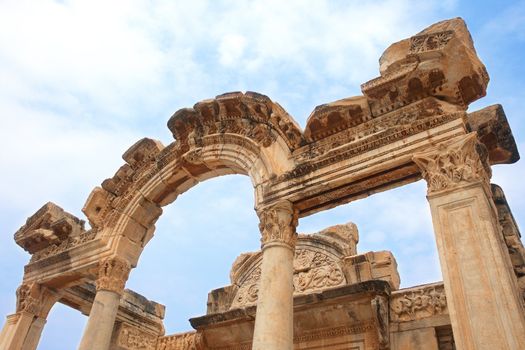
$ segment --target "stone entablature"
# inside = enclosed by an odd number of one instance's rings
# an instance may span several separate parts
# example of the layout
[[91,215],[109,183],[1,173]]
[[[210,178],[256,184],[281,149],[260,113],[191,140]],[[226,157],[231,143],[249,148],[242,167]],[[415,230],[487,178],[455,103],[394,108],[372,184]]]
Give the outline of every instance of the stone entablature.
[[[380,77],[360,85],[363,96],[351,97],[316,107],[308,119],[304,133],[282,106],[263,95],[253,92],[224,94],[177,111],[167,123],[176,141],[166,145],[144,137],[123,153],[124,164],[89,195],[83,210],[92,229],[84,229],[84,222],[50,202],[29,218],[15,236],[15,241],[32,255],[17,293],[16,313],[9,316],[0,336],[0,348],[32,350],[36,348],[48,311],[57,300],[90,314],[80,349],[245,349],[278,350],[296,348],[414,349],[477,348],[525,348],[525,324],[523,299],[525,287],[525,255],[520,235],[502,191],[496,186],[490,187],[490,165],[514,163],[520,156],[501,105],[494,105],[472,113],[465,112],[470,102],[484,96],[489,77],[476,53],[465,23],[458,18],[437,23],[412,37],[389,46],[380,58]],[[163,308],[124,289],[128,276],[155,230],[155,223],[165,206],[201,181],[226,174],[249,175],[254,187],[256,211],[260,220],[261,252],[242,254],[232,268],[231,285],[211,292],[208,299],[208,315],[190,320],[197,332],[164,337]],[[395,260],[389,251],[356,254],[357,231],[353,225],[334,226],[314,235],[296,235],[298,218],[424,178],[426,183],[444,282],[396,291],[400,285]]]
[[455,19],[435,24],[413,37],[390,46],[381,57],[381,78],[362,85],[364,96],[352,97],[317,107],[309,118],[304,134],[283,108],[265,96],[255,93],[228,93],[176,112],[167,124],[177,141],[165,146],[155,140],[145,138],[135,143],[123,156],[125,163],[114,175],[92,191],[83,209],[93,229],[52,244],[33,255],[27,270],[30,277],[41,271],[49,271],[46,278],[53,278],[52,269],[66,259],[78,259],[95,265],[96,255],[112,255],[119,235],[131,241],[127,249],[135,261],[153,234],[155,221],[162,213],[161,207],[170,203],[180,194],[209,177],[232,173],[248,174],[255,186],[256,207],[267,208],[284,199],[292,202],[300,217],[395,186],[419,180],[422,176],[411,155],[476,130],[488,150],[490,163],[509,163],[519,159],[512,134],[501,108],[491,108],[467,115],[465,104],[484,95],[488,78],[483,65],[476,56],[470,36],[462,19]]

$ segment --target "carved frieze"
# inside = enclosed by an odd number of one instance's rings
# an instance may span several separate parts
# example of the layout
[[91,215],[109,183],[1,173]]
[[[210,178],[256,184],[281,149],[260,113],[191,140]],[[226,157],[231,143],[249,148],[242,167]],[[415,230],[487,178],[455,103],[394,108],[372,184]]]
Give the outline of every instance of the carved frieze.
[[53,244],[33,254],[29,263],[33,263],[46,258],[57,255],[71,249],[83,244],[91,241],[95,239],[96,235],[96,230],[89,230],[73,237],[69,237],[62,241],[57,244]]
[[177,334],[159,338],[157,345],[157,350],[200,350],[204,349],[203,342],[202,334],[194,332],[187,333]]
[[366,320],[359,323],[336,327],[315,330],[309,332],[305,332],[299,336],[294,336],[294,343],[300,343],[309,342],[317,340],[335,337],[340,337],[354,334],[365,333],[371,331],[376,328],[376,326],[373,320]]
[[292,249],[294,249],[297,239],[296,227],[298,223],[298,213],[293,207],[292,203],[288,201],[281,201],[275,205],[258,211],[258,215],[260,220],[259,227],[261,234],[261,243],[263,248],[271,244],[283,244],[288,246]]
[[131,269],[130,263],[122,259],[113,257],[102,260],[99,264],[98,277],[96,284],[96,290],[106,290],[121,294],[123,291]]
[[397,322],[402,322],[420,319],[442,314],[448,314],[447,302],[443,284],[434,284],[412,289],[406,291],[402,290],[392,293],[390,304],[390,320]]
[[442,50],[447,44],[453,36],[454,32],[450,30],[445,31],[433,33],[414,36],[410,38],[410,46],[409,53],[418,53],[431,51],[436,50]]
[[491,175],[491,171],[488,165],[486,148],[478,142],[476,133],[470,133],[448,145],[439,145],[436,150],[413,155],[413,160],[420,168],[423,176],[427,182],[429,194],[451,189],[466,183],[479,182],[487,184]]
[[157,341],[158,337],[149,333],[143,331],[136,327],[131,326],[125,323],[122,323],[119,330],[119,334],[117,340],[117,345],[123,349],[136,350],[156,350]]

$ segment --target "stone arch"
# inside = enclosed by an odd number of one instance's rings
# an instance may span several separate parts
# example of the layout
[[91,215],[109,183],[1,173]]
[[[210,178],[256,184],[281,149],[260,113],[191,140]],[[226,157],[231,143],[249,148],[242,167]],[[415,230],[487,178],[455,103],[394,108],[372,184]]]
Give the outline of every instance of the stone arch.
[[183,193],[201,181],[226,174],[241,174],[249,176],[255,189],[255,208],[264,201],[264,185],[271,179],[291,170],[295,165],[291,157],[292,151],[304,143],[302,133],[297,125],[283,108],[264,95],[249,92],[224,94],[198,103],[192,108],[185,108],[178,111],[168,120],[168,126],[176,140],[165,148],[159,141],[145,138],[137,142],[122,155],[125,162],[112,178],[106,180],[91,193],[83,209],[97,235],[109,245],[111,253],[123,258],[135,266],[142,250],[153,235],[156,221],[162,213],[162,207],[174,201],[178,195]]

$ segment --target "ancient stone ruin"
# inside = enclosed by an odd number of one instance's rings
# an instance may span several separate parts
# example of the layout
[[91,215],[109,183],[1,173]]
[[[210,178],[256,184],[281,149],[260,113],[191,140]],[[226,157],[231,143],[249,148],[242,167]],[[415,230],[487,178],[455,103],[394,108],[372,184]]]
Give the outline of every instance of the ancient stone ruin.
[[[58,301],[90,316],[80,344],[79,350],[131,349],[135,350],[230,349],[282,350],[301,349],[426,349],[525,349],[525,253],[518,229],[501,188],[490,183],[492,164],[512,164],[520,158],[502,107],[497,105],[467,114],[468,104],[484,96],[489,79],[486,69],[477,56],[469,32],[461,18],[436,23],[416,35],[389,46],[380,59],[380,76],[361,85],[363,96],[351,97],[316,107],[308,119],[304,132],[281,106],[258,92],[228,93],[177,111],[167,123],[176,141],[166,146],[155,140],[143,138],[122,155],[125,162],[114,175],[92,191],[83,209],[90,226],[53,203],[44,204],[15,234],[16,243],[32,255],[17,293],[16,311],[8,316],[0,336],[0,349],[35,350],[51,307]],[[261,251],[241,254],[232,265],[229,285],[209,292],[207,314],[189,321],[196,331],[166,336],[163,325],[164,307],[125,288],[127,278],[153,234],[163,207],[203,180],[226,174],[249,175],[255,191],[255,208],[260,219]],[[359,238],[357,227],[351,223],[333,226],[313,235],[296,234],[298,218],[422,179],[428,184],[428,197],[444,281],[400,290],[395,258],[389,251],[358,253],[356,248]]]

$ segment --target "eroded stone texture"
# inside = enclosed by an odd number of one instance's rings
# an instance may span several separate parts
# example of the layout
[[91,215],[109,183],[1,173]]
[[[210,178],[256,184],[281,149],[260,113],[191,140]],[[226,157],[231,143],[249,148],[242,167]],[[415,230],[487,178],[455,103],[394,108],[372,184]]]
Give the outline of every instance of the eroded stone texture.
[[508,204],[503,191],[500,186],[493,184],[491,186],[493,199],[497,209],[499,221],[503,235],[504,242],[509,254],[511,264],[515,274],[522,297],[525,301],[525,249],[521,240],[521,234]]
[[490,164],[508,164],[517,162],[520,158],[516,144],[502,106],[498,104],[490,106],[468,114],[468,124],[472,131],[476,132],[480,142],[484,144],[488,151]]
[[[49,309],[57,300],[90,315],[81,349],[251,349],[277,350],[290,349],[420,349],[525,348],[523,298],[525,257],[518,229],[500,187],[490,187],[490,165],[512,163],[520,158],[502,106],[495,105],[467,114],[468,104],[485,95],[489,77],[475,50],[464,21],[458,18],[433,24],[416,35],[391,45],[380,58],[380,76],[361,85],[362,96],[348,97],[316,107],[308,119],[304,132],[282,107],[267,96],[252,92],[226,93],[175,112],[167,124],[176,141],[164,146],[158,141],[144,137],[123,153],[124,164],[89,195],[83,209],[92,229],[84,230],[84,222],[50,202],[29,218],[15,236],[16,242],[31,254],[17,298],[16,312],[8,317],[0,335],[0,349],[35,350]],[[190,321],[198,331],[164,337],[163,307],[124,289],[130,269],[136,266],[142,251],[152,237],[162,209],[198,183],[225,174],[249,175],[254,187],[255,207],[260,219],[262,252],[241,254],[231,269],[231,285],[209,293],[207,315]],[[297,235],[294,230],[299,218],[424,178],[427,182],[429,199],[445,282],[399,290],[399,278],[395,259],[389,251],[357,253],[358,232],[354,224],[336,225],[313,235]]]

